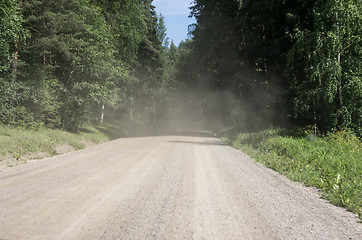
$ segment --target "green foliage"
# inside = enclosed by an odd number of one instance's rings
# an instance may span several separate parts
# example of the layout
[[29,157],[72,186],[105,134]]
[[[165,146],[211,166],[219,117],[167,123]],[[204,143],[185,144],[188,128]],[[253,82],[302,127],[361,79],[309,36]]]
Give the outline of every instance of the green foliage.
[[19,43],[22,32],[21,24],[22,22],[22,18],[18,11],[18,8],[15,0],[1,0],[0,3],[0,79],[7,77],[7,74],[10,68],[11,61],[16,50],[17,44]]
[[[27,64],[22,69],[21,79],[25,81],[30,76],[34,82],[33,86],[46,92],[48,81],[56,82],[59,92],[53,102],[61,102],[59,106],[53,103],[51,111],[57,110],[61,120],[55,120],[64,128],[71,131],[77,131],[80,125],[92,116],[90,108],[96,104],[100,105],[105,102],[110,101],[109,97],[114,88],[114,84],[120,81],[125,74],[125,70],[122,66],[122,62],[115,60],[116,48],[114,44],[114,38],[111,34],[111,27],[107,23],[100,9],[81,0],[77,1],[73,0],[66,4],[61,1],[51,1],[43,2],[35,1],[24,3],[23,8],[26,27],[29,27],[31,35],[24,49],[24,60]],[[38,84],[39,76],[31,76],[34,67],[38,67],[38,72],[44,72],[42,84]],[[32,103],[37,105],[40,101]]]
[[103,11],[103,14],[110,28],[110,33],[115,40],[111,43],[115,45],[117,50],[116,59],[121,60],[130,65],[134,64],[136,61],[139,48],[142,41],[147,37],[145,34],[147,30],[147,18],[145,17],[144,6],[140,1],[126,0],[105,0],[101,1],[93,0],[93,4],[100,7]]
[[322,189],[324,197],[336,205],[345,207],[349,210],[358,213],[361,219],[362,199],[362,182],[361,178],[362,170],[362,163],[360,159],[362,152],[361,140],[354,135],[347,131],[336,132],[323,136],[316,136],[312,130],[295,129],[297,130],[268,130],[252,133],[239,134],[235,140],[229,141],[234,147],[243,149],[246,153],[250,155],[267,166],[287,176],[293,180],[302,182],[308,186],[314,186]]
[[37,125],[37,124],[34,120],[33,114],[28,111],[24,105],[27,99],[30,94],[30,89],[22,83],[2,81],[0,83],[0,121],[6,124],[13,125],[18,125],[22,126],[33,127]]
[[163,15],[161,14],[159,14],[158,18],[158,22],[156,28],[156,34],[158,39],[162,44],[164,48],[167,48],[169,44],[169,40],[167,36],[167,29],[165,25],[165,20]]
[[[167,48],[161,46],[166,37],[166,31],[162,17],[158,18],[151,1],[77,0],[44,1],[40,0],[18,1],[2,0],[0,11],[1,16],[0,25],[0,76],[1,80],[0,89],[0,119],[1,123],[33,127],[41,125],[76,132],[89,121],[100,122],[101,115],[107,119],[123,116],[127,112],[132,98],[140,106],[152,100],[152,112],[156,111],[154,106],[161,101],[165,101],[166,89],[168,80],[163,68],[166,63]],[[137,112],[140,117],[148,114],[148,107],[138,107]],[[25,32],[29,33],[24,43],[20,41],[20,35]]]
[[156,122],[165,111],[166,106],[171,97],[173,81],[172,68],[168,60],[168,48],[162,44],[166,44],[166,31],[162,15],[158,16],[155,11],[155,7],[152,5],[152,1],[143,1],[143,13],[145,17],[146,27],[145,37],[140,43],[138,51],[137,62],[134,66],[133,77],[137,80],[132,82],[129,93],[130,97],[130,105],[135,118],[139,120],[147,119],[152,122]]
[[311,125],[314,120],[318,127],[325,131],[327,131],[341,127],[347,127],[353,129],[356,133],[360,135],[360,125],[361,121],[360,108],[356,104],[361,104],[361,90],[359,86],[361,85],[361,40],[362,16],[360,10],[362,6],[360,1],[318,1],[310,9],[314,11],[313,20],[313,24],[303,31],[295,30],[296,42],[292,47],[288,54],[288,63],[292,73],[291,84],[291,96],[293,97],[294,113],[297,118],[301,118]]

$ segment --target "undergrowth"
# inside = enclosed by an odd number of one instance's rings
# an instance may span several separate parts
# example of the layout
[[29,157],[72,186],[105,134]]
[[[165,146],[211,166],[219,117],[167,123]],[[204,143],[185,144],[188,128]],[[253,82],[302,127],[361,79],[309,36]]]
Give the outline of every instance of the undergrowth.
[[324,136],[315,135],[312,131],[300,129],[289,130],[281,129],[278,130],[274,129],[253,133],[241,133],[234,137],[223,138],[226,142],[236,148],[241,149],[256,160],[288,177],[293,180],[302,182],[307,186],[313,186],[322,189],[324,198],[328,199],[332,203],[338,206],[344,207],[348,210],[358,214],[360,219],[362,219],[361,208],[362,210],[362,162],[361,139],[355,136],[348,131],[342,131],[328,134]]
[[[107,125],[99,126],[88,126],[83,128],[76,134],[58,130],[54,130],[46,128],[41,128],[34,130],[18,127],[13,127],[2,125],[0,123],[0,159],[13,158],[17,160],[32,153],[42,152],[49,156],[57,154],[56,148],[63,145],[68,145],[72,147],[76,150],[82,149],[89,144],[96,144],[115,139],[117,134],[117,129],[115,127]],[[120,133],[117,137],[121,137]]]

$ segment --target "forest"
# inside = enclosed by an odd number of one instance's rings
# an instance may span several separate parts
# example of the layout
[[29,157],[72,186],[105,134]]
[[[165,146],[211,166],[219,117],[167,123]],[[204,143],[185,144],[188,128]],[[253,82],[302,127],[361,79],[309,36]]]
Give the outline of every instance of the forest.
[[347,128],[359,137],[362,132],[362,43],[362,2],[358,0],[266,0],[259,1],[241,0],[194,0],[190,6],[190,17],[196,18],[196,24],[189,26],[189,38],[177,45],[169,41],[163,15],[158,14],[151,0],[137,1],[131,0],[0,0],[0,120],[1,124],[35,128],[39,126],[76,132],[84,125],[92,123],[115,122],[126,119],[147,121],[155,125],[172,116],[180,121],[187,118],[193,125],[215,129],[232,126],[236,131],[248,132],[273,127],[309,126],[324,133]]

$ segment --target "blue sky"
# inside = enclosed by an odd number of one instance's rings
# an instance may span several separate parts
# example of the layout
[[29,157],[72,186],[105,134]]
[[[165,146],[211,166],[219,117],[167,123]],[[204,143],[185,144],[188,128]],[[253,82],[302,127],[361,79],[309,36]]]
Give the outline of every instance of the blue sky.
[[177,45],[183,40],[187,38],[188,29],[188,25],[189,25],[195,22],[195,20],[188,17],[190,12],[189,8],[192,1],[194,0],[154,0],[152,4],[156,6],[156,11],[159,15],[160,12],[165,18],[165,20],[167,31],[167,35],[170,39],[170,42],[173,38],[174,43]]

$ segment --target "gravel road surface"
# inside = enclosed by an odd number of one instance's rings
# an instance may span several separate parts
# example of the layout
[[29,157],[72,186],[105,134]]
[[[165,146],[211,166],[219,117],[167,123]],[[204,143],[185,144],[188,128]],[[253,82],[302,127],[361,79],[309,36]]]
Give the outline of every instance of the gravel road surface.
[[157,136],[115,140],[111,142],[91,147],[84,150],[30,163],[0,172],[0,239],[87,239],[273,239],[362,239],[362,226],[355,215],[328,203],[320,198],[317,190],[292,182],[279,174],[256,163],[241,152],[224,145],[220,140],[208,137],[186,136]]

